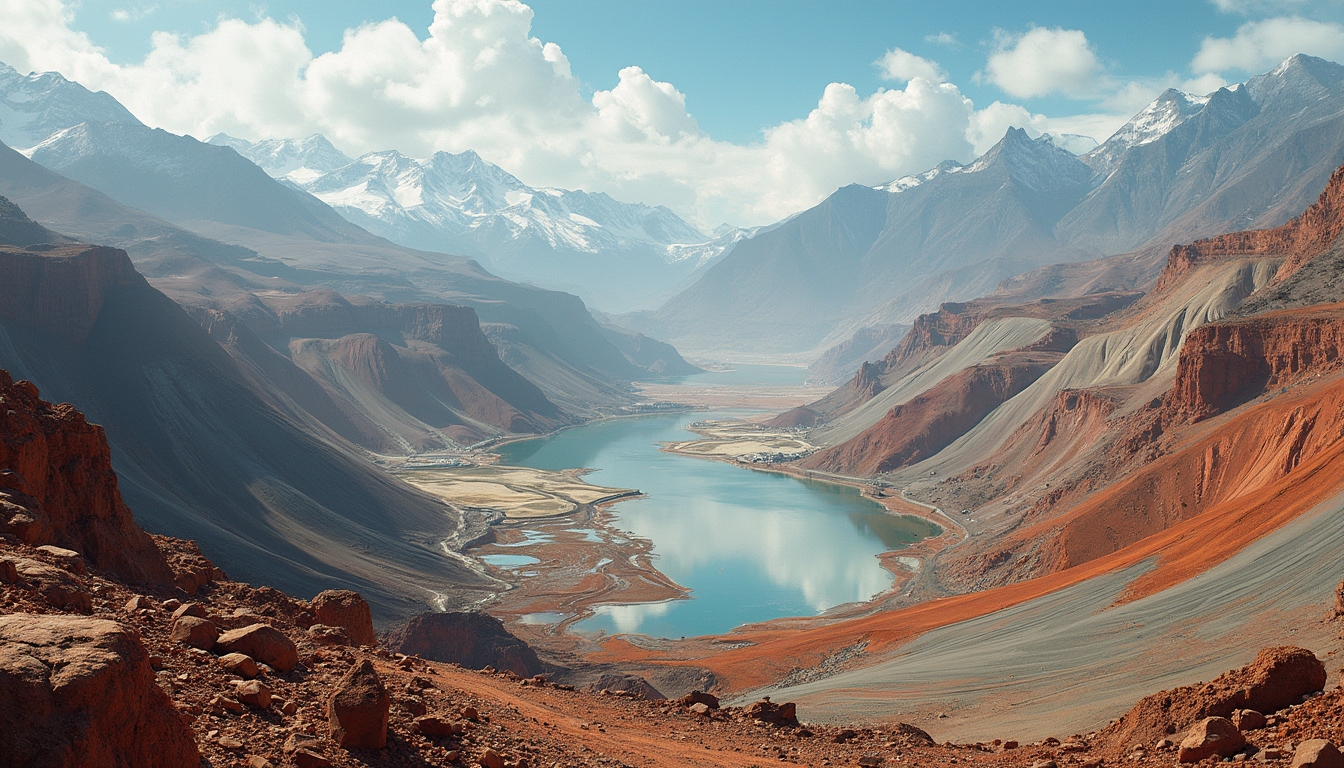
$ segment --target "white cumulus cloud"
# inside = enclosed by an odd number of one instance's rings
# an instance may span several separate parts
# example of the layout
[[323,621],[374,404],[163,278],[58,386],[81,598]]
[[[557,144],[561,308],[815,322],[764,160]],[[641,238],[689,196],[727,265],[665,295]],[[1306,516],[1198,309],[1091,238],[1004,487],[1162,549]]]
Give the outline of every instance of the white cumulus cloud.
[[944,82],[948,79],[947,74],[937,63],[899,48],[895,48],[888,51],[873,64],[879,68],[882,77],[888,80],[906,82],[918,77],[936,83]]
[[1022,98],[1039,97],[1057,93],[1069,96],[1089,96],[1094,94],[1102,83],[1102,66],[1093,48],[1082,31],[1059,28],[1035,27],[1022,34],[999,33],[995,51],[988,58],[984,77],[1010,95]]
[[1294,16],[1286,16],[1248,22],[1240,26],[1231,38],[1205,37],[1191,64],[1192,70],[1199,73],[1220,73],[1231,70],[1246,72],[1258,72],[1268,69],[1294,54],[1301,53],[1337,60],[1344,58],[1344,25],[1334,22],[1320,21]]
[[[312,52],[299,21],[223,19],[196,35],[155,34],[143,61],[117,65],[72,24],[71,7],[60,0],[0,0],[0,60],[24,72],[55,70],[95,90],[107,90],[149,125],[201,138],[222,131],[248,139],[295,137],[321,132],[350,154],[394,148],[412,156],[472,149],[529,183],[606,192],[620,199],[667,205],[705,229],[724,221],[745,225],[767,223],[815,204],[838,187],[851,183],[875,184],[926,169],[946,159],[968,161],[1014,123],[1038,132],[1054,125],[1018,107],[997,103],[979,112],[934,62],[900,51],[888,72],[908,84],[865,95],[843,82],[827,86],[808,115],[767,128],[758,142],[734,143],[716,140],[700,129],[679,89],[635,65],[614,73],[615,85],[587,96],[560,47],[532,36],[532,8],[516,0],[435,0],[430,28],[417,30],[392,17],[348,30],[336,51]],[[1036,72],[1009,92],[1080,88],[1076,74],[1064,77]],[[1042,35],[1072,44],[1068,30],[1031,30],[1002,54],[1029,58]]]

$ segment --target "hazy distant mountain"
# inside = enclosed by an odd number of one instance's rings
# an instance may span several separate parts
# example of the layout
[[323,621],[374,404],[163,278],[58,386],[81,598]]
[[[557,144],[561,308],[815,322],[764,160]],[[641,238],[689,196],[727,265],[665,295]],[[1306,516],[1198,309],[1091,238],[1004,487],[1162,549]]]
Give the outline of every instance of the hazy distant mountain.
[[88,121],[110,122],[140,125],[140,121],[106,92],[92,92],[54,72],[21,75],[11,67],[0,62],[0,141],[11,147],[24,149],[34,146],[55,131]]
[[[193,256],[212,249],[228,251],[220,242],[243,247],[246,256],[207,254],[208,259],[228,258],[230,265],[258,274],[399,302],[431,301],[474,307],[485,330],[508,363],[538,385],[557,403],[575,415],[622,405],[631,399],[618,383],[652,374],[616,345],[576,297],[501,280],[464,258],[417,251],[390,243],[346,221],[318,199],[273,178],[234,151],[142,126],[90,123],[60,131],[31,151],[32,159],[127,206],[146,211],[203,237],[187,248]],[[142,245],[136,224],[123,239],[117,230],[98,233],[99,241],[118,244],[134,253],[158,248],[157,244]],[[20,203],[31,211],[45,210],[27,200]],[[685,365],[677,356],[670,364]]]
[[531,187],[470,151],[457,154],[441,152],[425,159],[413,159],[395,151],[373,152],[351,162],[321,136],[250,143],[220,134],[209,142],[232,147],[271,174],[302,187],[362,228],[410,248],[471,256],[502,276],[575,293],[603,310],[619,312],[656,305],[687,285],[690,279],[744,236],[744,231],[711,240],[665,207],[619,202],[605,194]]
[[347,222],[324,204],[305,193],[275,181],[262,170],[228,149],[204,144],[195,139],[136,124],[85,122],[54,133],[26,153],[35,161],[56,172],[105,192],[122,203],[190,227],[192,222],[214,222],[283,235],[303,235],[325,241],[372,244],[379,240]]
[[1020,129],[1011,129],[997,145],[971,165],[943,164],[927,173],[875,189],[854,185],[840,190],[817,207],[739,245],[692,286],[641,322],[649,332],[705,352],[729,352],[747,348],[762,352],[799,352],[841,341],[860,327],[900,321],[904,306],[924,307],[952,290],[986,294],[1001,280],[1035,266],[1087,256],[1053,240],[1052,225],[1088,192],[1092,171],[1077,157],[1045,137],[1033,141]]
[[[1201,97],[1167,90],[1104,143],[1078,158],[1049,136],[1033,141],[1016,128],[980,159],[966,166],[952,161],[872,190],[845,188],[814,209],[737,247],[692,287],[630,324],[699,354],[750,349],[800,353],[838,343],[860,328],[908,321],[943,302],[990,294],[1001,280],[1012,279],[1024,299],[1070,285],[1073,291],[1136,287],[1154,278],[1170,245],[1229,230],[1277,226],[1310,203],[1344,159],[1344,66],[1300,54],[1246,83]],[[1095,269],[1067,264],[1135,251],[1124,263],[1098,262]]]

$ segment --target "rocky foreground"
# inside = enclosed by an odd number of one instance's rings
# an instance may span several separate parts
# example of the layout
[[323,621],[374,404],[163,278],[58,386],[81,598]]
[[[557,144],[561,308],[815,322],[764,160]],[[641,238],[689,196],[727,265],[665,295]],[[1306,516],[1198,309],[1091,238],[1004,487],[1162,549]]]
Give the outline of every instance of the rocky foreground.
[[190,542],[142,533],[122,503],[101,431],[70,407],[41,402],[34,387],[0,373],[0,766],[63,768],[215,766],[512,766],[881,765],[1092,766],[1257,759],[1299,766],[1344,766],[1344,688],[1328,686],[1325,665],[1309,651],[1291,647],[1267,648],[1253,663],[1210,682],[1154,694],[1102,730],[1023,745],[1005,738],[981,744],[938,744],[927,732],[903,723],[813,724],[792,704],[761,700],[743,707],[723,706],[713,694],[695,691],[670,701],[640,679],[619,678],[599,691],[583,691],[534,673],[541,660],[487,617],[427,614],[378,638],[365,599],[352,591],[332,589],[307,602],[271,589],[231,581]]
[[[1006,738],[988,744],[938,744],[924,731],[906,724],[814,725],[791,705],[762,701],[743,707],[721,707],[715,696],[694,692],[676,700],[649,700],[639,693],[586,692],[536,676],[435,662],[351,640],[369,640],[372,629],[365,604],[352,592],[327,592],[308,603],[264,587],[212,579],[191,595],[177,587],[132,588],[91,567],[76,553],[53,546],[30,547],[6,535],[0,551],[0,766],[395,766],[456,765],[485,766],[889,765],[1088,766],[1257,759],[1296,766],[1344,766],[1334,744],[1344,743],[1344,687],[1327,688],[1325,667],[1310,651],[1290,647],[1266,649],[1254,663],[1207,683],[1155,694],[1100,731],[1023,745]],[[204,561],[189,543],[156,537],[176,569],[199,574]]]

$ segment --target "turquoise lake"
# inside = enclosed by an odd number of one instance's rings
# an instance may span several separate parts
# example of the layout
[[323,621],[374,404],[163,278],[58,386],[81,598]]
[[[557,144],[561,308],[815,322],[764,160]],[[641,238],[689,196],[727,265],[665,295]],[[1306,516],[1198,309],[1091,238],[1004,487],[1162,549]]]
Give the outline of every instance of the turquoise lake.
[[502,463],[548,470],[593,468],[584,479],[597,485],[639,489],[647,496],[615,504],[615,527],[652,542],[655,567],[691,591],[690,599],[648,604],[603,606],[594,616],[573,626],[579,632],[635,633],[672,638],[722,633],[739,625],[788,616],[814,615],[840,604],[870,599],[890,587],[892,578],[875,556],[939,533],[936,525],[917,517],[892,515],[854,489],[661,452],[659,444],[696,438],[686,427],[694,421],[719,418],[725,414],[693,413],[610,420],[567,430],[553,436],[501,446]]

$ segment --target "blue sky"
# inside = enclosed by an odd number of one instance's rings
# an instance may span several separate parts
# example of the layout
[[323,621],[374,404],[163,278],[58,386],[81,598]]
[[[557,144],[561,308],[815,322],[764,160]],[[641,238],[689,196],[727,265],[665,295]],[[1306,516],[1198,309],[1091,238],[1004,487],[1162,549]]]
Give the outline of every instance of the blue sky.
[[322,133],[351,155],[392,148],[413,156],[472,149],[531,184],[605,191],[619,198],[667,205],[698,225],[767,223],[814,203],[844,183],[880,184],[951,158],[965,163],[997,141],[1009,126],[1042,132],[1083,134],[1101,141],[1168,86],[1204,93],[1266,70],[1296,52],[1344,61],[1344,0],[1133,0],[1124,3],[1080,2],[741,1],[537,0],[395,0],[391,2],[192,0],[0,0],[0,59],[23,71],[52,70],[116,97],[148,124],[203,138],[219,131],[254,140]]
[[[884,85],[873,62],[894,46],[938,62],[973,101],[988,103],[1006,96],[994,84],[974,84],[999,31],[1022,32],[1034,26],[1082,29],[1095,47],[1107,71],[1124,78],[1160,78],[1169,73],[1189,74],[1189,62],[1206,36],[1227,37],[1249,19],[1272,15],[1277,6],[1311,18],[1339,20],[1344,14],[1338,3],[1253,4],[1251,13],[1221,12],[1214,3],[1197,0],[1130,0],[1124,3],[1028,0],[1014,2],[858,0],[846,2],[733,0],[533,0],[533,35],[560,45],[588,90],[611,89],[621,68],[637,64],[657,80],[671,82],[687,95],[687,109],[712,136],[730,141],[751,141],[765,128],[806,114],[828,82],[843,81],[866,93]],[[374,3],[345,0],[275,0],[266,3],[190,0],[83,0],[76,13],[74,27],[86,32],[118,62],[129,63],[145,56],[155,30],[195,34],[209,30],[221,15],[251,20],[260,16],[301,21],[314,52],[336,50],[346,29],[393,15],[419,31],[428,27],[434,15],[428,0],[396,0]],[[1086,110],[1096,101],[1055,97],[1018,100],[1033,111],[1061,114]],[[940,43],[928,38],[950,34],[954,42]]]

